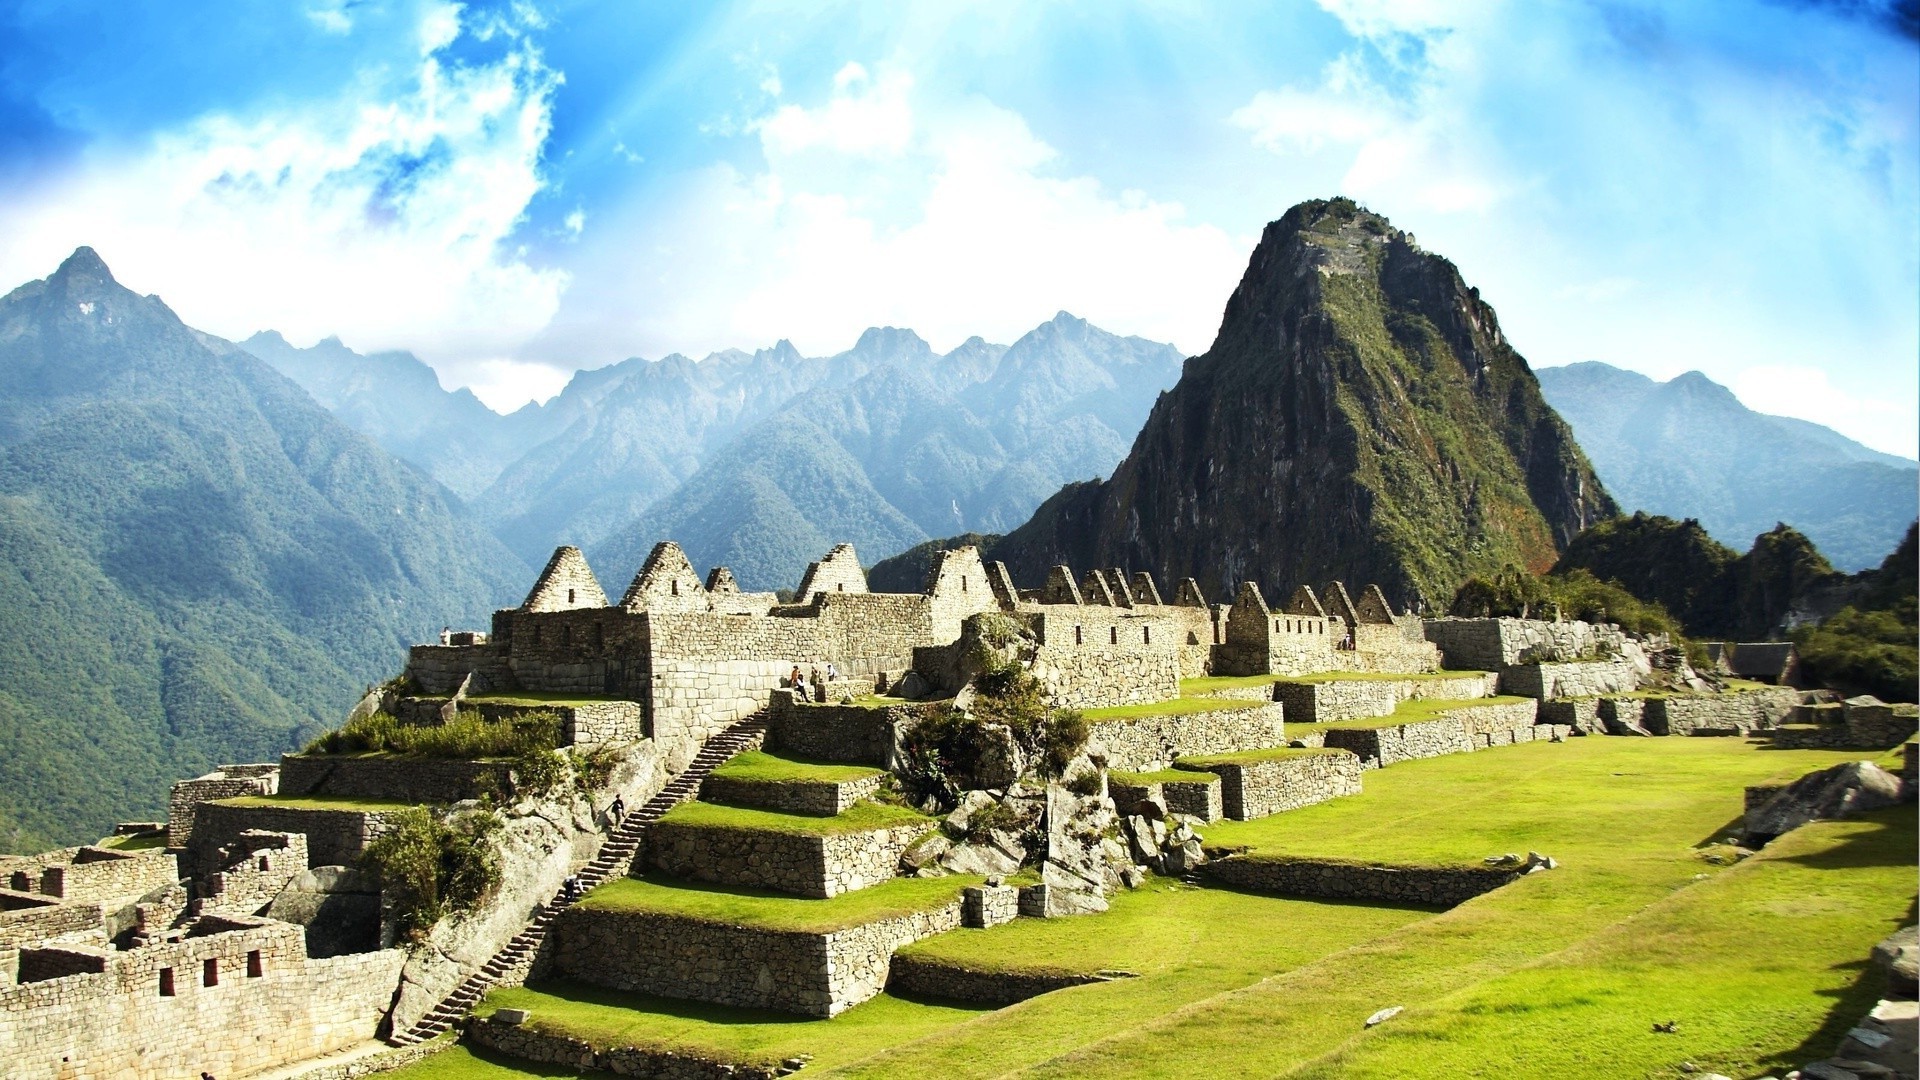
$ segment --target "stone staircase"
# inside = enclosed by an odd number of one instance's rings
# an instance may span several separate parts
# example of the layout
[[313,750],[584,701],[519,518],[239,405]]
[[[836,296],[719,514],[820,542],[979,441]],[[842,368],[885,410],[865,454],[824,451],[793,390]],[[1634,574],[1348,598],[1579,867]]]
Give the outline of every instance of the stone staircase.
[[[602,845],[596,857],[578,873],[582,895],[605,882],[625,875],[639,852],[648,827],[676,805],[696,796],[708,774],[717,766],[743,751],[757,748],[765,737],[766,719],[763,712],[736,723],[705,742],[687,768],[642,806],[628,812]],[[573,903],[562,890],[536,910],[531,921],[481,968],[466,978],[451,993],[410,1028],[392,1033],[387,1042],[402,1047],[429,1040],[447,1031],[509,973],[528,969],[546,938],[555,917]]]

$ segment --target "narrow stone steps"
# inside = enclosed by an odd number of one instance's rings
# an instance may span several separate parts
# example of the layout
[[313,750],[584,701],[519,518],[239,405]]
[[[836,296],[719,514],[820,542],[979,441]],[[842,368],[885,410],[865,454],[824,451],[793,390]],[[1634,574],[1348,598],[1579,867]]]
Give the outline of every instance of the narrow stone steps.
[[[696,795],[707,774],[720,764],[763,739],[766,727],[765,714],[756,714],[734,724],[706,742],[683,771],[643,805],[627,814],[603,843],[598,853],[578,874],[583,892],[619,876],[624,876],[641,847],[646,828],[678,804]],[[465,979],[409,1029],[393,1033],[387,1041],[392,1046],[413,1045],[434,1038],[450,1029],[504,976],[529,960],[541,945],[555,917],[572,903],[562,892],[537,908],[528,924],[483,966]]]

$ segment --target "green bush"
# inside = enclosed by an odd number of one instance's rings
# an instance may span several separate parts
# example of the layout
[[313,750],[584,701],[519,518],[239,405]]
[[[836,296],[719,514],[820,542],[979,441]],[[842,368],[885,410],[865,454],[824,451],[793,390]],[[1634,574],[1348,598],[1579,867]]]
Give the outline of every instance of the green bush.
[[501,877],[498,853],[493,837],[502,827],[501,817],[489,810],[465,811],[445,821],[426,807],[412,807],[387,816],[388,830],[367,847],[362,863],[379,877],[381,888],[404,939],[418,943],[440,919],[471,911],[498,888]]
[[976,695],[971,716],[955,709],[927,718],[907,731],[903,739],[903,782],[917,803],[931,799],[943,806],[953,806],[960,792],[985,786],[979,780],[979,766],[990,747],[985,725],[1004,725],[1027,760],[1031,770],[1046,779],[1058,779],[1084,746],[1090,734],[1090,725],[1079,712],[1048,707],[1042,685],[1016,663],[999,663],[981,672],[974,681]]
[[383,752],[409,756],[455,759],[511,758],[517,760],[537,752],[554,750],[562,739],[562,717],[554,710],[535,710],[498,720],[489,720],[476,710],[461,710],[450,723],[410,723],[384,712],[358,719],[313,741],[305,750],[310,754],[335,754]]
[[1803,673],[1810,681],[1851,694],[1867,692],[1886,701],[1911,702],[1920,699],[1920,651],[1914,646],[1920,626],[1914,597],[1907,597],[1891,610],[1863,611],[1848,606],[1819,625],[1795,632]]

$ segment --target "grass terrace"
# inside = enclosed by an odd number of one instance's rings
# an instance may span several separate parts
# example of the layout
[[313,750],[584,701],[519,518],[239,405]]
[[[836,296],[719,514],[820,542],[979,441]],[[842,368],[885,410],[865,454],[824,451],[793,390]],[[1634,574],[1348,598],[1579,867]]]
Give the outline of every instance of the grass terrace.
[[621,879],[593,889],[578,905],[586,909],[613,912],[657,912],[723,925],[756,927],[768,930],[827,933],[867,923],[936,909],[956,901],[964,887],[984,881],[978,876],[958,875],[939,878],[899,878],[827,899],[810,899],[756,889],[695,883],[665,876]]
[[910,808],[862,800],[832,818],[695,801],[683,803],[669,811],[660,819],[660,824],[728,830],[796,835],[836,835],[909,825],[931,828],[935,820]]
[[749,751],[735,756],[712,771],[711,776],[720,779],[756,783],[775,784],[805,782],[810,783],[846,783],[880,775],[886,770],[865,766],[817,763],[794,758],[784,757],[762,751]]
[[1366,672],[1327,672],[1296,676],[1266,674],[1246,676],[1209,676],[1180,679],[1180,689],[1183,696],[1201,695],[1221,690],[1247,688],[1280,683],[1316,684],[1347,681],[1399,681],[1465,678],[1486,674],[1479,671],[1441,671],[1430,673],[1401,674]]
[[560,746],[564,731],[558,712],[543,710],[492,720],[473,709],[462,709],[447,723],[413,723],[383,712],[353,719],[341,727],[314,740],[302,753],[310,755],[337,755],[385,753],[408,757],[471,760],[510,758],[554,750]]
[[[566,707],[627,702],[632,704],[631,699],[586,695],[553,694],[524,692],[491,692],[483,694],[469,695],[462,701],[475,704],[495,704],[538,707],[543,706]],[[421,696],[421,701],[448,700],[446,695],[434,696]]]
[[1183,769],[1205,770],[1215,766],[1250,765],[1276,761],[1294,760],[1307,757],[1333,755],[1350,755],[1348,751],[1340,749],[1278,747],[1206,756],[1180,757],[1176,764]]
[[1082,716],[1091,723],[1146,717],[1199,714],[1207,712],[1241,710],[1260,707],[1262,703],[1250,701],[1225,699],[1182,697],[1158,702],[1105,707],[1081,710]]
[[259,795],[216,800],[219,805],[237,806],[272,807],[291,809],[382,813],[408,809],[418,804],[403,801],[371,799],[347,796],[312,795],[304,796]]
[[[1912,807],[1797,829],[1748,860],[1726,867],[1707,858],[1741,818],[1743,788],[1862,757],[1858,751],[1776,750],[1738,739],[1581,739],[1413,761],[1369,774],[1365,793],[1254,821],[1217,823],[1203,830],[1210,845],[1246,845],[1262,853],[1419,863],[1476,862],[1485,855],[1540,850],[1562,863],[1443,913],[1275,898],[1161,880],[1119,896],[1099,915],[949,932],[907,950],[981,969],[1127,970],[1141,977],[1060,991],[994,1012],[879,998],[828,1021],[766,1016],[550,985],[491,994],[487,1006],[514,1004],[596,1041],[699,1047],[749,1058],[815,1054],[809,1077],[1182,1077],[1209,1073],[1309,1078],[1682,1077],[1681,1062],[1733,1076],[1776,1075],[1827,1053],[1885,989],[1864,959],[1873,943],[1913,918],[1916,832]],[[590,893],[587,904],[624,903],[731,921],[828,923],[812,913],[887,900],[888,890],[955,888],[973,879],[907,879],[822,902],[649,881],[620,881]],[[495,1064],[461,1047],[395,1074],[397,1080],[450,1080],[551,1074],[526,1063]],[[1408,1010],[1371,1030],[1362,1021],[1387,1004]],[[1650,1027],[1678,1020],[1672,1035]]]
[[921,703],[903,697],[875,694],[867,694],[852,698],[848,704],[856,707],[877,709]]
[[1131,772],[1110,770],[1108,775],[1111,782],[1134,786],[1144,786],[1152,784],[1181,783],[1220,783],[1220,777],[1214,773],[1176,768],[1147,772]]
[[1383,716],[1358,718],[1307,725],[1316,730],[1369,730],[1437,719],[1447,713],[1484,706],[1526,703],[1534,699],[1519,696],[1499,695],[1480,698],[1452,700],[1442,699],[1415,699],[1402,702],[1393,713]]
[[110,850],[131,852],[165,847],[167,842],[165,832],[125,836],[118,835],[102,839],[96,846]]

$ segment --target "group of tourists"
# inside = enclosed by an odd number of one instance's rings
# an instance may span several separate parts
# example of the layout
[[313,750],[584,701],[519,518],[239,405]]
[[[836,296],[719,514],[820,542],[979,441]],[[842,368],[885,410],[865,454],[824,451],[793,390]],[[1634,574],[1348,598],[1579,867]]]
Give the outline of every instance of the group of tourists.
[[[787,681],[799,700],[813,700],[813,693],[817,690],[824,691],[823,673],[819,666],[813,666],[805,674],[798,665],[794,665]],[[828,660],[825,667],[824,681],[838,680],[839,674],[834,663]]]

